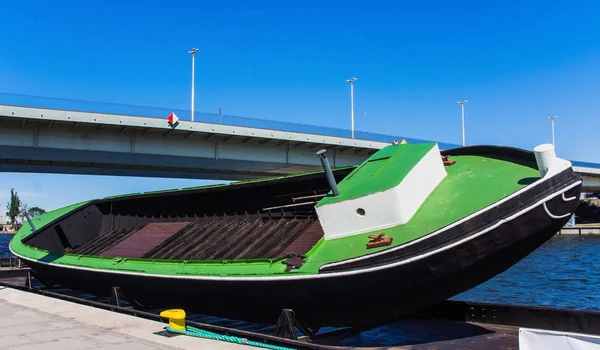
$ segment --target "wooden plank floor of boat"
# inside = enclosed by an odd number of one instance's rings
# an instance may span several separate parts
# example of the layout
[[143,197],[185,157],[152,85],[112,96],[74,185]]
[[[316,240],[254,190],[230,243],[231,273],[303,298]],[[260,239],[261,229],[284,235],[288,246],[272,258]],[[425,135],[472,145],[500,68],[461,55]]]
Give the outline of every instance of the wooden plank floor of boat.
[[277,255],[284,256],[290,254],[296,254],[301,255],[307,253],[323,236],[323,230],[321,225],[318,220],[314,222],[298,237],[286,248],[280,253]]
[[140,258],[192,223],[190,222],[156,222],[148,224],[115,245],[100,253],[99,256],[111,257],[115,256],[136,258]]

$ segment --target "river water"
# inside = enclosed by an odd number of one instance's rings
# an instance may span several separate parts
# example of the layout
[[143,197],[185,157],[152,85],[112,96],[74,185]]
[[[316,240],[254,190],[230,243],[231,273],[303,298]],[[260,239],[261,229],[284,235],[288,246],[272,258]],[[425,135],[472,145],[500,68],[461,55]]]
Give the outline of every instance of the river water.
[[[561,236],[557,235],[551,239],[527,257],[503,273],[473,289],[452,298],[457,300],[515,304],[600,311],[600,295],[597,291],[600,280],[600,236]],[[7,246],[13,235],[0,234],[0,257],[11,256]]]
[[482,284],[453,298],[457,300],[502,303],[600,311],[600,294],[597,287],[600,282],[600,236],[584,236],[574,235],[564,236],[556,235],[535,251],[505,272]]
[[10,253],[8,246],[8,245],[10,241],[13,236],[12,234],[8,234],[0,233],[0,257],[10,257],[14,256]]

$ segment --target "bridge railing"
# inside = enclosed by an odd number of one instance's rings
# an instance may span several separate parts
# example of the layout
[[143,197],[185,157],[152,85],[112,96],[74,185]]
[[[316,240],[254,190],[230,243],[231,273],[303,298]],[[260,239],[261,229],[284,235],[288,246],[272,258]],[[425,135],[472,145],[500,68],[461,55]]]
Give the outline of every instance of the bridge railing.
[[[183,109],[174,109],[115,103],[48,97],[0,92],[0,104],[27,107],[99,113],[158,118],[166,118],[172,111],[183,120],[189,120],[191,111]],[[287,122],[245,117],[214,113],[194,112],[194,120],[199,122],[284,131],[321,135],[346,138],[351,138],[351,130],[347,129]],[[430,141],[420,139],[355,130],[355,138],[357,139],[390,143],[394,140],[405,140],[410,143],[421,143]],[[458,147],[458,145],[447,143],[439,143],[440,148],[447,149]]]

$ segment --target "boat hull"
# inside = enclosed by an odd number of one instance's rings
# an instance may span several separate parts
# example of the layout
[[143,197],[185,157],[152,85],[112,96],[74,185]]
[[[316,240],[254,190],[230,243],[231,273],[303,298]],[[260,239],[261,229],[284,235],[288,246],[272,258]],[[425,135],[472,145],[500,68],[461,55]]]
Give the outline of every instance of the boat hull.
[[415,244],[363,261],[357,265],[342,263],[335,268],[323,268],[318,275],[253,278],[143,275],[124,271],[119,272],[70,267],[29,260],[28,264],[40,280],[79,290],[107,296],[113,286],[118,286],[127,298],[149,308],[183,308],[189,313],[195,312],[242,320],[270,323],[275,323],[282,309],[287,308],[294,309],[301,318],[316,326],[351,326],[376,324],[421,310],[474,287],[504,271],[525,257],[558,232],[575,212],[581,188],[581,178],[569,168],[553,177],[552,183],[526,191],[506,202],[508,207],[499,217],[483,212],[466,221],[464,227],[449,238],[439,234],[424,240],[428,244],[421,246]]

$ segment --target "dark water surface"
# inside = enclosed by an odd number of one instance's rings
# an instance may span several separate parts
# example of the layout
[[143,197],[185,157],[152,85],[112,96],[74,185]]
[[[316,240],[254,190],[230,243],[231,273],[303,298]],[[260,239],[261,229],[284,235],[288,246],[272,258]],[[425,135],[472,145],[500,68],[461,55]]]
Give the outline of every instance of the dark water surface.
[[13,256],[10,252],[8,247],[9,243],[13,236],[12,234],[8,234],[0,233],[0,257],[13,257]]
[[[453,298],[457,300],[541,306],[600,311],[600,244],[600,236],[561,236],[557,235],[543,245],[527,257],[508,270],[483,284]],[[8,249],[8,244],[13,235],[0,234],[0,257],[12,256]]]
[[502,303],[600,311],[600,246],[600,236],[582,236],[576,235],[562,236],[556,235],[542,246],[508,270],[483,284],[457,296],[453,299],[457,300]]

